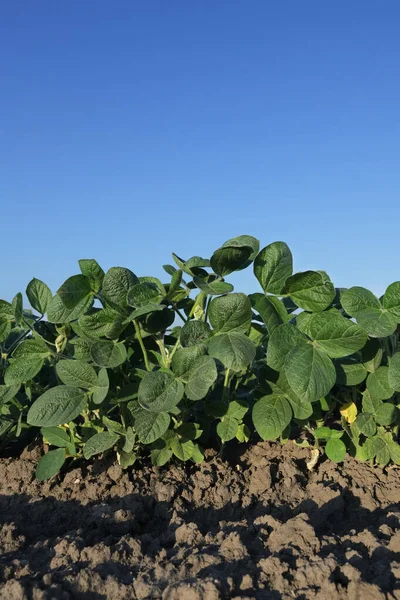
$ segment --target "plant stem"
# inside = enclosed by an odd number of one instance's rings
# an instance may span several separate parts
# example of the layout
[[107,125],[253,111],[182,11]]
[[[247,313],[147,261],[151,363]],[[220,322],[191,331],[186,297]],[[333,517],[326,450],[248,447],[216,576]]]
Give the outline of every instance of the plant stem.
[[136,320],[134,318],[133,322],[137,338],[142,351],[143,356],[146,369],[149,373],[151,370],[150,365],[148,359],[147,351],[144,345],[139,326],[138,325]]
[[229,399],[229,382],[230,370],[228,367],[225,372],[224,385],[223,396],[223,400],[225,400]]
[[174,310],[179,317],[186,323],[188,320],[188,318],[182,314],[180,310],[174,306]]
[[180,342],[180,340],[178,339],[173,348],[171,352],[168,356],[168,364],[167,366],[169,367],[171,363],[173,357],[179,346]]
[[168,368],[169,365],[168,356],[162,339],[158,339],[157,337],[156,342],[157,344],[160,349],[163,361],[163,366],[167,368]]

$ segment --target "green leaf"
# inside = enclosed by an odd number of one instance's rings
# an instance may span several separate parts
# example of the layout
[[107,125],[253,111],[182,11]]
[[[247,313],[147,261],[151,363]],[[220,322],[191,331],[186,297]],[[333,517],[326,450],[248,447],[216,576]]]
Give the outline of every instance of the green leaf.
[[209,354],[214,358],[220,361],[225,367],[237,372],[246,368],[252,361],[255,357],[256,352],[256,348],[249,338],[242,333],[234,331],[229,332],[216,335],[209,339],[207,343]]
[[375,338],[370,338],[365,345],[362,350],[362,361],[364,366],[368,372],[372,372],[376,370],[381,364],[383,355],[383,351],[381,345],[380,340]]
[[138,400],[141,407],[148,411],[156,413],[168,411],[172,410],[182,399],[184,392],[184,387],[181,381],[175,379],[172,373],[168,373],[160,371],[147,373],[140,383],[138,393]]
[[376,415],[379,409],[382,404],[382,401],[375,397],[371,395],[367,388],[362,395],[362,411]]
[[247,412],[249,408],[248,402],[242,399],[237,399],[229,402],[228,410],[226,415],[234,417],[240,421],[244,416]]
[[164,332],[173,323],[175,319],[175,315],[174,311],[168,308],[164,308],[164,309],[153,312],[147,315],[142,326],[145,331],[149,333],[157,333]]
[[172,359],[171,364],[171,368],[175,375],[181,379],[185,382],[187,381],[187,377],[191,367],[195,362],[197,358],[204,355],[206,352],[206,346],[198,344],[200,345],[191,346],[183,348],[177,350]]
[[108,374],[106,368],[101,368],[98,373],[97,378],[97,383],[93,390],[92,401],[97,405],[102,403],[106,397],[108,393],[109,389],[109,381]]
[[267,358],[267,365],[278,371],[283,368],[287,356],[294,347],[299,347],[302,345],[307,344],[307,339],[303,333],[295,326],[290,324],[282,324],[274,329],[271,335],[268,343]]
[[160,467],[165,465],[171,458],[173,454],[173,450],[167,447],[163,447],[165,448],[157,449],[153,449],[151,452],[151,460],[153,465],[155,466],[159,466]]
[[12,306],[14,314],[14,319],[16,323],[16,324],[20,324],[22,319],[23,313],[23,300],[21,292],[17,293],[12,302]]
[[121,316],[113,310],[108,307],[108,308],[98,310],[91,314],[83,315],[79,318],[78,323],[81,329],[81,333],[90,339],[98,339],[102,337],[114,338],[118,338],[126,326],[123,323]]
[[14,321],[14,311],[12,306],[10,303],[3,300],[0,300],[0,319],[4,321]]
[[121,314],[126,314],[126,310],[128,305],[127,299],[128,291],[135,285],[139,284],[139,280],[135,274],[128,269],[120,267],[112,267],[107,272],[104,278],[102,288],[102,294],[103,298],[107,304],[109,306]]
[[252,306],[260,315],[267,328],[269,333],[272,334],[275,328],[284,323],[287,323],[289,317],[283,302],[277,298],[272,296],[271,297],[265,296],[260,293],[255,293],[248,296]]
[[77,319],[88,311],[92,307],[94,299],[94,295],[90,294],[86,296],[72,309],[68,309],[63,303],[60,297],[56,294],[51,300],[48,306],[47,313],[47,318],[50,323],[68,323]]
[[100,266],[95,259],[81,259],[78,261],[82,274],[84,275],[90,280],[92,289],[96,294],[100,289],[104,279],[105,274],[103,270]]
[[86,459],[89,459],[93,456],[102,453],[111,448],[116,444],[120,436],[116,433],[111,431],[103,431],[96,434],[89,438],[85,445],[83,449],[83,454]]
[[191,458],[194,452],[194,448],[195,446],[192,440],[183,441],[178,438],[173,438],[170,445],[172,451],[175,456],[181,460],[185,462]]
[[71,310],[76,308],[86,297],[92,294],[92,291],[90,281],[85,275],[79,274],[81,275],[75,275],[67,279],[62,286],[58,289],[57,294],[66,308]]
[[67,448],[71,444],[71,440],[69,435],[64,429],[57,427],[42,427],[41,431],[44,441],[51,445],[56,446],[62,448]]
[[362,348],[366,344],[368,337],[361,327],[343,316],[338,312],[329,312],[313,314],[308,324],[307,335],[317,342],[317,346],[326,352],[332,358],[339,358],[353,354]]
[[161,437],[167,430],[170,424],[170,415],[166,412],[149,412],[146,410],[142,410],[135,413],[135,428],[140,442],[144,444],[148,444],[152,443]]
[[330,438],[327,443],[325,447],[325,452],[329,459],[337,463],[343,462],[346,456],[346,447],[343,441],[339,439],[334,438]]
[[137,308],[146,306],[150,304],[155,305],[159,304],[162,300],[163,296],[157,286],[153,283],[146,282],[142,282],[132,286],[129,290],[127,296],[127,300],[129,305]]
[[208,324],[202,321],[190,320],[185,323],[181,330],[180,335],[180,342],[183,347],[193,346],[198,344],[202,344],[209,338],[211,334],[211,330]]
[[320,312],[326,309],[331,303],[335,296],[335,289],[332,283],[324,276],[320,273],[316,271],[306,271],[293,275],[287,279],[284,291],[292,300],[296,305],[305,310],[313,312]]
[[362,434],[368,437],[374,436],[376,432],[376,424],[375,419],[373,414],[365,412],[361,412],[357,417],[355,422],[357,426]]
[[211,356],[201,356],[193,363],[188,373],[185,388],[185,393],[188,399],[195,401],[199,400],[205,397],[211,386],[215,381],[217,377],[217,371],[215,362]]
[[277,439],[290,422],[292,417],[292,410],[289,402],[282,396],[269,395],[263,397],[257,401],[253,408],[252,417],[255,428],[257,432],[263,440],[273,440]]
[[51,355],[51,352],[45,342],[40,338],[32,338],[22,341],[16,348],[13,353],[13,358],[25,358],[29,359],[34,358],[41,358],[45,359]]
[[375,456],[376,460],[380,465],[384,466],[388,464],[390,460],[390,452],[388,442],[386,438],[380,435],[378,435],[371,439],[373,456]]
[[222,248],[227,247],[239,247],[237,248],[250,247],[251,249],[251,253],[249,257],[244,264],[236,268],[237,271],[247,268],[254,260],[258,253],[260,244],[258,239],[248,235],[241,235],[234,238],[227,240],[222,246]]
[[245,265],[253,251],[252,247],[246,246],[223,246],[214,252],[210,260],[210,265],[215,273],[223,277],[241,268]]
[[4,321],[0,318],[0,343],[6,341],[10,334],[12,329],[12,322],[10,321]]
[[292,408],[294,416],[297,419],[304,420],[309,418],[313,412],[312,403],[304,401],[295,394],[288,382],[284,371],[281,371],[277,383],[268,382],[274,396],[283,396],[288,400]]
[[34,356],[30,357],[24,356],[12,360],[6,370],[4,377],[4,381],[7,386],[12,386],[27,382],[35,377],[41,370],[44,364],[44,359],[39,356]]
[[391,388],[396,391],[400,392],[400,352],[396,352],[390,359],[388,371],[388,383]]
[[237,432],[240,422],[236,417],[230,415],[226,415],[218,424],[216,430],[218,435],[223,443],[230,441],[236,437]]
[[254,273],[261,286],[265,293],[277,294],[281,294],[287,280],[293,274],[293,263],[292,254],[288,246],[283,242],[274,242],[261,250],[254,260]]
[[343,308],[350,316],[355,317],[361,312],[367,309],[373,308],[380,309],[381,305],[377,297],[371,292],[365,288],[359,286],[355,286],[343,291],[340,296],[341,303]]
[[380,425],[385,426],[389,426],[393,424],[396,420],[397,414],[397,407],[389,402],[383,402],[379,407],[376,413],[375,418],[376,422]]
[[217,333],[223,333],[233,331],[247,333],[250,327],[252,316],[252,309],[250,300],[245,294],[239,293],[233,293],[228,295],[215,298],[210,302],[209,309],[209,320],[212,327]]
[[300,344],[290,351],[285,360],[284,368],[287,379],[290,386],[293,390],[303,401],[310,402],[314,402],[327,395],[334,385],[336,381],[336,373],[335,368],[330,358],[322,351],[310,344]]
[[378,399],[383,400],[391,398],[394,392],[393,388],[390,386],[389,379],[389,367],[381,366],[375,371],[369,374],[367,380],[367,388],[371,395],[372,396]]
[[383,297],[383,306],[385,310],[389,311],[390,314],[395,317],[396,321],[400,323],[400,282],[398,281],[389,285]]
[[41,458],[37,466],[35,473],[36,479],[40,481],[48,480],[58,473],[61,468],[65,462],[66,458],[66,452],[65,448],[59,448],[50,451]]
[[335,366],[337,378],[337,382],[339,385],[350,386],[358,385],[366,379],[368,372],[364,365],[355,358],[353,357],[347,357],[335,362]]
[[206,293],[211,296],[216,295],[227,294],[233,291],[234,287],[229,283],[216,280],[214,281],[206,281],[198,277],[194,277],[193,280],[194,284],[200,289]]
[[29,283],[26,289],[26,294],[30,304],[36,311],[43,315],[46,313],[52,298],[52,294],[49,288],[45,283],[38,279],[33,278]]
[[68,386],[89,389],[97,385],[97,374],[93,367],[81,360],[75,360],[63,359],[57,363],[56,367],[57,375],[64,384]]
[[102,341],[94,342],[91,348],[91,355],[94,362],[101,367],[114,368],[122,364],[126,361],[127,357],[126,349],[123,343],[116,343],[112,341]]
[[28,412],[27,421],[29,425],[45,427],[61,425],[74,420],[82,411],[86,403],[86,396],[81,390],[67,386],[57,386],[50,389],[43,394],[33,403]]
[[375,338],[391,336],[395,331],[397,326],[397,322],[395,317],[384,309],[370,308],[357,314],[356,318],[359,325],[367,332],[369,336]]
[[16,385],[9,386],[5,385],[0,385],[0,408],[15,397],[18,392],[20,388],[20,384],[16,384]]
[[134,452],[127,452],[123,450],[119,450],[121,451],[117,452],[118,461],[120,465],[123,469],[125,469],[131,466],[136,462],[137,458],[137,454]]

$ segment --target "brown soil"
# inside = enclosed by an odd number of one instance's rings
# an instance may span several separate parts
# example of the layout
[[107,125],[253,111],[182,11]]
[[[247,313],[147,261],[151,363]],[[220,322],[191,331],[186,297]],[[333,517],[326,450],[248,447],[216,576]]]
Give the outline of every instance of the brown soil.
[[19,459],[2,458],[0,462],[0,550],[0,598],[5,600],[104,600],[156,599],[169,600],[214,600],[226,598],[268,600],[288,599],[307,600],[359,600],[400,599],[400,470],[395,468],[384,470],[350,460],[339,466],[324,461],[310,474],[306,467],[308,451],[289,444],[283,448],[277,445],[262,443],[248,449],[235,464],[228,464],[211,452],[202,466],[173,466],[161,469],[143,467],[128,473],[105,461],[75,469],[50,483],[36,483],[32,477],[38,450],[25,451]]

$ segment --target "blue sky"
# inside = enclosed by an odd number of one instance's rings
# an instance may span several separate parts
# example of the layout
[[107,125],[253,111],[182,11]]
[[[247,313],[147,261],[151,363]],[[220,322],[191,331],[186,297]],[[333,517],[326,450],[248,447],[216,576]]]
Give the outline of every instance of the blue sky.
[[[138,275],[164,276],[161,265],[170,262],[172,250],[186,259],[195,254],[207,257],[228,238],[245,233],[259,238],[262,247],[276,240],[286,241],[293,251],[296,270],[325,269],[337,286],[364,285],[380,295],[389,283],[400,279],[399,247],[400,187],[400,38],[398,34],[400,7],[398,0],[349,2],[238,0],[209,0],[58,2],[43,1],[0,2],[0,214],[2,257],[0,272],[0,297],[9,300],[34,276],[44,280],[55,291],[67,277],[78,272],[78,258],[96,258],[104,267],[127,266]],[[232,279],[243,292],[260,291],[250,269]]]

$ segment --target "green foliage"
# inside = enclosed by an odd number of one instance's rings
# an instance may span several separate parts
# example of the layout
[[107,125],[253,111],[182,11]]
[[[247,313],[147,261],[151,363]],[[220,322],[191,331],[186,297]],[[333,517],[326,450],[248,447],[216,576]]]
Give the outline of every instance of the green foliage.
[[[80,273],[68,277],[54,295],[44,282],[32,278],[25,291],[31,308],[25,309],[22,293],[17,293],[10,303],[0,299],[0,449],[19,438],[29,440],[35,432],[42,438],[45,451],[37,466],[36,475],[39,480],[49,479],[73,461],[113,452],[122,468],[131,468],[138,459],[148,458],[159,468],[172,460],[202,462],[206,447],[260,439],[288,441],[324,448],[327,458],[341,463],[347,454],[384,466],[390,463],[400,464],[399,428],[400,424],[400,282],[391,283],[380,300],[364,288],[337,289],[322,269],[294,273],[292,252],[284,242],[275,242],[261,249],[255,237],[244,235],[225,241],[208,259],[196,255],[186,260],[173,253],[174,265],[163,265],[169,279],[164,283],[154,276],[136,276],[132,270],[116,266],[105,272],[94,259],[79,260]],[[252,266],[261,290],[248,295],[236,292],[225,276]]]

